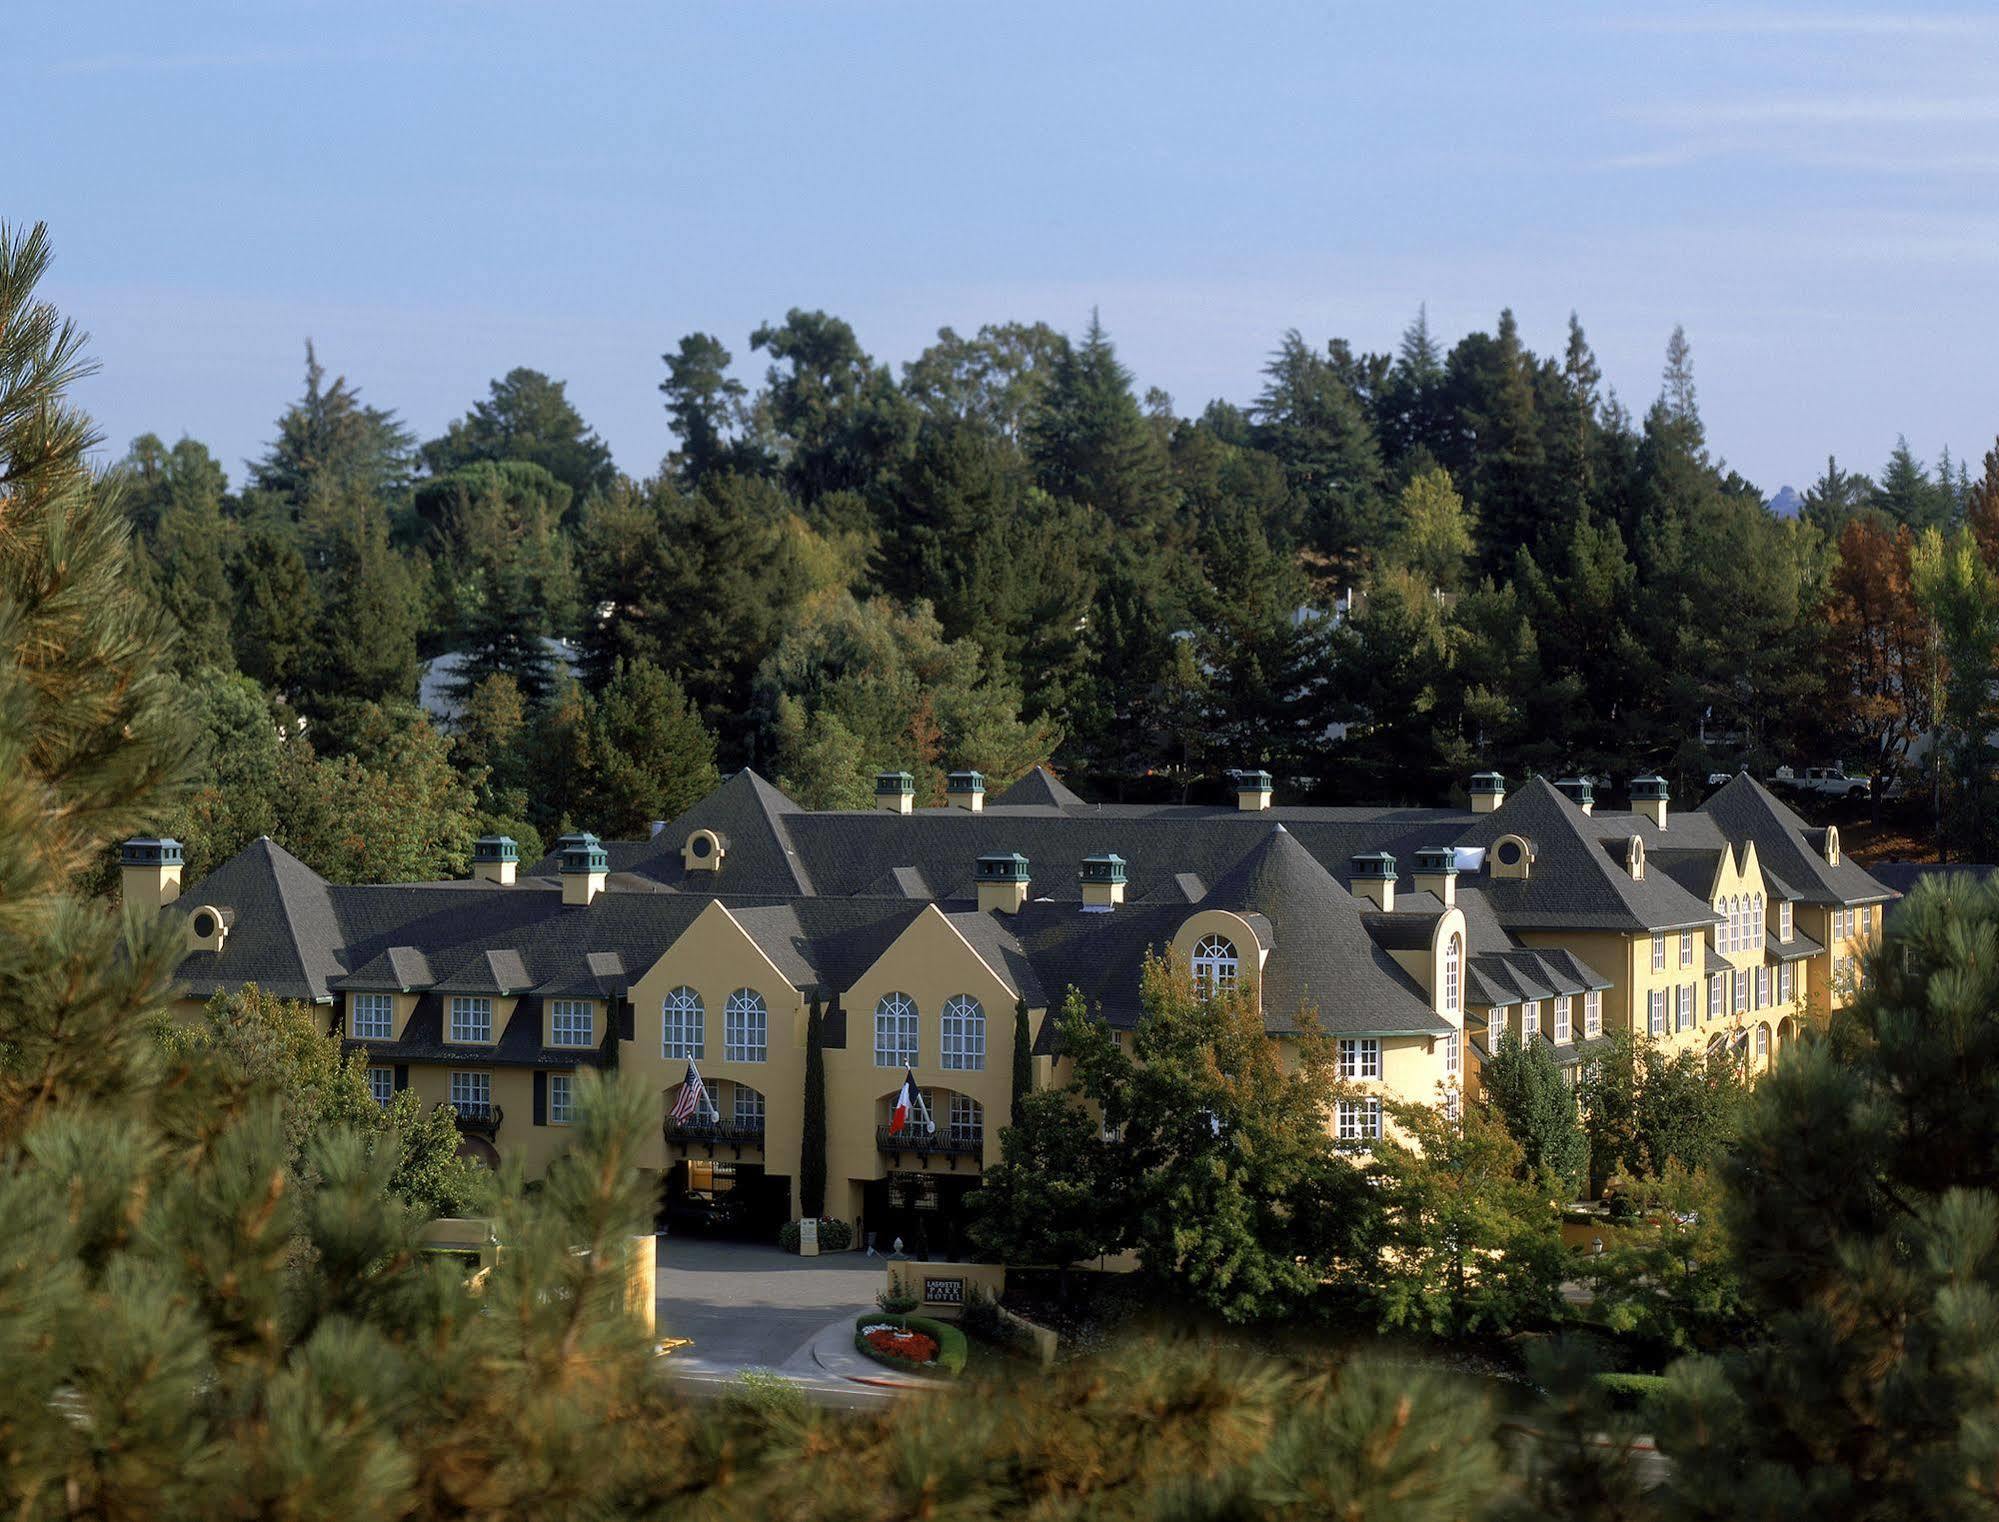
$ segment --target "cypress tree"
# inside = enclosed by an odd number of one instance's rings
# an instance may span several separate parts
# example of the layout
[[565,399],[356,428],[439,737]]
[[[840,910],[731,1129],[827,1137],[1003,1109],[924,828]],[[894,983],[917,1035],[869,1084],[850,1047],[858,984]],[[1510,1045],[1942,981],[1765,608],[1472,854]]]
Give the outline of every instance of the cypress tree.
[[1012,1057],[1012,1072],[1010,1124],[1018,1125],[1022,1119],[1024,1102],[1033,1089],[1031,1039],[1028,1004],[1023,996],[1016,1003]]
[[824,1015],[819,997],[815,994],[808,1014],[803,1107],[803,1129],[800,1164],[800,1206],[804,1216],[817,1217],[824,1213],[827,1176],[827,1130],[824,1045]]

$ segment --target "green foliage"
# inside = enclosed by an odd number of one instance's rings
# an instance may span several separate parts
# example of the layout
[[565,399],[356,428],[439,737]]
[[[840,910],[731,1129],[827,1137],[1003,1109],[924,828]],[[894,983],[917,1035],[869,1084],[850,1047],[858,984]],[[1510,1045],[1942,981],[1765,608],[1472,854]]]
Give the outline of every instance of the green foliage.
[[715,764],[716,742],[678,683],[650,663],[618,661],[600,695],[588,705],[581,768],[579,810],[595,832],[606,838],[647,838],[650,821],[674,819],[717,786],[720,779]]
[[306,394],[277,421],[278,436],[250,472],[253,488],[278,500],[281,511],[294,520],[309,519],[334,503],[397,494],[407,486],[413,458],[412,437],[392,412],[362,404],[358,392],[339,376],[329,388],[311,341],[306,344]]
[[1482,1067],[1481,1086],[1508,1132],[1523,1150],[1523,1165],[1529,1178],[1543,1178],[1570,1198],[1586,1181],[1588,1154],[1574,1088],[1564,1080],[1547,1044],[1537,1039],[1525,1044],[1510,1030],[1503,1033]]
[[1026,1094],[1017,1104],[1015,1118],[1001,1133],[1001,1160],[984,1172],[979,1189],[969,1197],[970,1237],[977,1251],[986,1259],[1016,1264],[1062,1266],[1112,1250],[1119,1244],[1118,1227],[1105,1208],[1108,1195],[1119,1185],[1117,1164],[1092,1117],[1066,1089]]
[[1950,782],[1944,837],[1961,860],[1986,860],[1999,840],[1999,814],[1992,779],[1999,752],[1991,737],[1998,718],[1993,691],[1999,665],[1994,646],[1999,642],[1999,578],[1981,554],[1973,533],[1962,529],[1947,541],[1932,527],[1918,539],[1911,554],[1911,577],[1916,600],[1936,630],[1938,655],[1945,675],[1939,742]]
[[799,1182],[800,1208],[805,1215],[817,1217],[824,1211],[827,1179],[827,1129],[824,1012],[820,998],[815,992],[810,1005],[807,1024]]
[[739,1372],[730,1383],[726,1398],[760,1420],[770,1421],[801,1422],[807,1415],[807,1399],[800,1386],[778,1374],[762,1369],[746,1369]]
[[1398,503],[1399,524],[1388,551],[1389,560],[1415,574],[1430,587],[1457,591],[1466,577],[1466,563],[1474,550],[1473,523],[1446,470],[1434,469],[1416,476],[1404,487]]
[[1598,1190],[1614,1173],[1658,1178],[1674,1163],[1696,1171],[1717,1161],[1726,1145],[1734,1139],[1745,1088],[1739,1066],[1730,1056],[1683,1051],[1670,1057],[1649,1041],[1614,1032],[1592,1046],[1582,1071],[1577,1098],[1582,1110],[1593,1184]]
[[1557,1208],[1538,1178],[1527,1177],[1523,1152],[1500,1122],[1471,1105],[1456,1121],[1431,1104],[1386,1105],[1396,1129],[1375,1144],[1371,1175],[1384,1224],[1382,1258],[1361,1271],[1356,1287],[1382,1327],[1460,1338],[1476,1333],[1505,1333],[1556,1322],[1562,1314],[1560,1284],[1566,1265]]
[[[822,1251],[829,1252],[845,1251],[853,1245],[853,1230],[849,1223],[837,1217],[819,1217],[818,1222],[819,1245]],[[800,1251],[801,1230],[799,1221],[789,1221],[780,1227],[778,1241],[782,1250],[791,1253]]]
[[518,462],[538,468],[567,487],[570,499],[578,505],[592,493],[608,490],[616,474],[609,449],[568,401],[564,383],[523,366],[490,383],[488,398],[475,402],[466,416],[450,424],[445,435],[422,446],[422,461],[432,476],[443,477],[476,462]]
[[1010,1095],[1010,1125],[1020,1125],[1023,1121],[1025,1100],[1033,1093],[1033,1041],[1027,1000],[1023,997],[1016,1001],[1012,1039]]
[[1671,1352],[1710,1351],[1744,1341],[1754,1329],[1738,1262],[1749,1243],[1737,1243],[1730,1230],[1723,1193],[1714,1172],[1669,1163],[1661,1177],[1612,1186],[1634,1212],[1625,1224],[1604,1229],[1605,1253],[1589,1257],[1580,1267],[1595,1291],[1594,1315],[1613,1330]]

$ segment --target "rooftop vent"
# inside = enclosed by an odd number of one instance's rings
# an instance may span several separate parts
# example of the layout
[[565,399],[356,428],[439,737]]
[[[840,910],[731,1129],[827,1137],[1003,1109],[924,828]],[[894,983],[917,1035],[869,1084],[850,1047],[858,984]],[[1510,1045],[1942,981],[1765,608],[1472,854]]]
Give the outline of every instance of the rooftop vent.
[[977,859],[975,871],[980,912],[1018,913],[1027,900],[1030,882],[1029,861],[1022,854],[1015,852],[982,856]]
[[1665,779],[1655,774],[1634,779],[1629,787],[1634,811],[1649,818],[1656,827],[1662,830],[1666,828],[1670,789]]
[[589,904],[606,888],[609,858],[597,837],[589,832],[562,836],[558,843],[559,869],[562,881],[563,900],[565,904]]
[[516,879],[518,860],[518,844],[510,837],[503,835],[485,835],[475,841],[472,856],[472,875],[474,880],[489,881],[505,885],[512,885]]
[[983,775],[976,771],[954,771],[948,775],[946,785],[946,805],[972,812],[982,812],[985,787]]
[[1271,774],[1262,770],[1238,770],[1234,775],[1238,809],[1242,811],[1264,811],[1271,807],[1273,788]]
[[120,849],[121,889],[125,903],[137,911],[153,912],[178,898],[182,887],[183,848],[179,840],[163,837],[138,837],[124,842]]
[[914,780],[909,772],[897,771],[877,773],[874,790],[876,810],[906,814],[913,812]]
[[1123,902],[1127,883],[1127,862],[1116,853],[1104,853],[1084,857],[1079,873],[1085,909],[1107,910]]
[[1430,892],[1448,908],[1455,905],[1455,880],[1459,870],[1456,849],[1450,846],[1420,848],[1414,855],[1414,885],[1418,892]]
[[1592,813],[1594,800],[1593,785],[1590,779],[1582,777],[1568,777],[1560,780],[1554,785],[1586,815]]
[[1496,772],[1481,772],[1470,778],[1469,791],[1472,812],[1481,814],[1495,812],[1505,799],[1506,787],[1504,776]]
[[1368,900],[1384,911],[1393,911],[1395,904],[1395,887],[1397,880],[1396,859],[1384,851],[1356,855],[1350,860],[1351,890],[1356,897]]

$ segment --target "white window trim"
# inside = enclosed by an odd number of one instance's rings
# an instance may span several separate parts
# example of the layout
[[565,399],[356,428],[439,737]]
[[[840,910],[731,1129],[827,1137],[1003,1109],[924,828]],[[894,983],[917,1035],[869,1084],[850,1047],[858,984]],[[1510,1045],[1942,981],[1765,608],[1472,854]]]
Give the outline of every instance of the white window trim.
[[705,1060],[705,1006],[698,993],[689,986],[682,985],[670,991],[662,1000],[662,1057],[666,1060]]
[[724,1061],[751,1064],[764,1063],[768,1056],[769,1022],[768,1006],[754,989],[742,988],[730,995],[724,1009]]
[[1565,1044],[1571,1041],[1573,1036],[1573,1007],[1571,995],[1559,995],[1554,999],[1553,1022],[1554,1040],[1559,1044]]
[[[367,992],[349,994],[350,1036],[358,1040],[391,1040],[394,1033],[394,996],[384,993]],[[362,1014],[365,1006],[369,1015],[367,1029],[363,1028]]]
[[574,1096],[573,1075],[566,1073],[549,1073],[547,1080],[546,1105],[546,1124],[551,1125],[568,1125],[572,1122]]
[[1521,1035],[1523,1043],[1533,1039],[1540,1034],[1540,1001],[1536,1000],[1523,1001],[1521,1023]]
[[981,1003],[971,995],[957,994],[945,1000],[940,1018],[940,1055],[943,1069],[950,1071],[980,1072],[985,1071],[987,1019]]
[[731,1123],[740,1128],[766,1128],[768,1123],[768,1110],[767,1099],[763,1092],[745,1084],[735,1084],[731,1108]]
[[1667,1004],[1665,989],[1652,989],[1648,996],[1648,1034],[1656,1037],[1666,1035]]
[[1662,933],[1656,933],[1652,936],[1651,949],[1651,970],[1656,971],[1664,970],[1666,963],[1666,936]]
[[367,1069],[371,1097],[379,1104],[385,1106],[393,1101],[395,1091],[394,1084],[395,1069],[391,1066],[373,1065]]
[[[480,1071],[452,1070],[448,1079],[449,1103],[454,1107],[478,1105],[483,1108],[491,1108],[492,1074]],[[461,1095],[461,1088],[470,1091]]]
[[1584,996],[1584,1033],[1586,1039],[1594,1039],[1602,1034],[1602,999],[1600,990],[1592,989],[1587,991]]
[[[550,1003],[550,1045],[554,1047],[577,1048],[588,1048],[595,1044],[595,1009],[591,1000],[557,1000]],[[573,1023],[580,1011],[583,1032],[579,1040],[573,1030],[565,1032],[563,1023],[566,1019]]]
[[984,1141],[983,1106],[972,1096],[954,1092],[950,1095],[947,1111],[947,1134],[951,1140],[966,1143]]
[[[495,1042],[495,1017],[494,1000],[488,995],[452,995],[448,1002],[448,1039],[453,1044],[489,1045]],[[470,1023],[461,1024],[461,1012],[468,1014],[483,1014],[484,1036],[469,1036],[460,1033],[466,1029],[473,1028]]]
[[1379,1079],[1382,1074],[1381,1044],[1379,1038],[1341,1038],[1338,1045],[1339,1073],[1343,1079]]
[[1190,961],[1191,972],[1197,987],[1218,992],[1232,992],[1238,985],[1240,973],[1240,959],[1234,943],[1222,935],[1215,934],[1201,937],[1195,946]]
[[921,1016],[915,1001],[901,991],[892,991],[879,998],[874,1013],[874,1065],[878,1068],[912,1068],[920,1063],[921,1037]]

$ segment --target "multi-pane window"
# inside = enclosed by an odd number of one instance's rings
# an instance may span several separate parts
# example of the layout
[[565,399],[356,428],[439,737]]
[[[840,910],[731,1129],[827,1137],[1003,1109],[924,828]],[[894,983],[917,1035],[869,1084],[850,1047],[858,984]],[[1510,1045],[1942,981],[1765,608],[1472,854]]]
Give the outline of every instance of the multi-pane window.
[[1584,1034],[1587,1039],[1598,1038],[1602,1032],[1602,1002],[1601,991],[1592,989],[1584,994]]
[[725,1004],[725,1061],[762,1063],[767,1057],[768,1013],[761,995],[746,987],[731,994]]
[[1770,1052],[1770,1032],[1767,1026],[1757,1026],[1755,1038],[1755,1055],[1759,1064],[1767,1065]]
[[1507,1027],[1510,1022],[1510,1006],[1496,1006],[1489,1012],[1487,1035],[1489,1041],[1496,1041],[1498,1037]]
[[662,1054],[664,1058],[702,1060],[705,1056],[705,1010],[699,995],[691,987],[681,986],[668,993],[663,1002],[663,1027]]
[[594,1013],[591,1001],[558,1000],[553,1002],[551,1009],[551,1045],[561,1047],[586,1047],[592,1045],[594,1038]]
[[1666,963],[1666,937],[1662,934],[1654,934],[1651,941],[1651,968],[1655,971],[1664,970]]
[[1663,989],[1654,989],[1648,995],[1648,1025],[1649,1033],[1654,1036],[1662,1036],[1666,1034],[1666,995]]
[[1381,1046],[1378,1038],[1342,1038],[1338,1044],[1339,1074],[1343,1079],[1378,1079],[1381,1075]]
[[1724,974],[1713,974],[1708,980],[1708,1018],[1712,1020],[1720,1017],[1723,1013],[1724,993],[1723,995]]
[[1794,907],[1791,901],[1785,900],[1779,904],[1779,935],[1781,941],[1787,943],[1792,940],[1794,932]]
[[1553,1019],[1553,1039],[1558,1043],[1568,1043],[1572,1038],[1572,998],[1563,994],[1554,1000]]
[[449,1003],[450,1040],[454,1042],[490,1042],[493,1038],[493,1000],[488,996],[454,996]]
[[1752,948],[1760,950],[1765,946],[1766,938],[1765,898],[1759,893],[1754,896],[1752,912]]
[[391,995],[383,993],[357,993],[349,996],[351,1016],[351,1035],[356,1039],[386,1040],[392,1038],[393,1022],[393,1004]]
[[983,1071],[985,1067],[986,1045],[986,1017],[980,1002],[969,995],[957,995],[946,1000],[941,1013],[940,1042],[943,1069],[961,1071]]
[[1453,1031],[1444,1040],[1444,1058],[1446,1076],[1457,1076],[1461,1070],[1461,1033]]
[[983,1109],[978,1101],[969,1096],[953,1092],[950,1097],[948,1113],[948,1136],[954,1142],[979,1143],[983,1141]]
[[1778,970],[1779,1002],[1785,1004],[1792,1002],[1794,995],[1793,966],[1789,963],[1783,963]]
[[568,1125],[572,1117],[573,1075],[565,1073],[550,1073],[547,1080],[547,1122],[553,1125]]
[[1337,1136],[1341,1142],[1355,1143],[1379,1139],[1381,1132],[1381,1111],[1379,1098],[1369,1097],[1364,1099],[1345,1099],[1338,1101],[1336,1110]]
[[1463,947],[1461,938],[1454,934],[1446,942],[1443,963],[1443,996],[1442,1007],[1446,1013],[1456,1014],[1461,1010],[1462,968]]
[[897,992],[884,995],[878,1003],[874,1019],[874,1060],[877,1067],[913,1067],[919,1059],[919,1024],[916,1004],[905,994]]
[[490,1073],[454,1071],[450,1074],[449,1085],[450,1103],[462,1113],[478,1113],[490,1108],[491,1101],[491,1077]]
[[762,1132],[766,1123],[766,1101],[763,1093],[742,1083],[734,1086],[733,1113],[733,1124],[738,1128]]
[[1444,1094],[1442,1107],[1446,1119],[1454,1123],[1460,1119],[1462,1108],[1462,1096],[1457,1088],[1448,1088]]
[[1679,937],[1679,966],[1683,968],[1692,967],[1694,960],[1694,940],[1691,932],[1682,932]]
[[1191,961],[1192,975],[1198,987],[1210,992],[1224,992],[1232,990],[1237,986],[1239,965],[1236,950],[1232,942],[1222,936],[1208,936],[1199,941],[1194,949]]
[[1766,1007],[1770,1001],[1770,968],[1760,967],[1755,970],[1755,1008],[1760,1009]]
[[1732,938],[1732,921],[1729,916],[1728,901],[1724,899],[1716,902],[1715,911],[1720,920],[1717,932],[1718,948],[1724,955],[1733,951]]
[[1540,1022],[1540,1005],[1538,1001],[1525,1001],[1522,1007],[1521,1033],[1523,1042],[1531,1040],[1539,1034]]
[[1739,1011],[1747,1010],[1749,1006],[1749,975],[1747,970],[1737,970],[1734,975],[1734,1008]]
[[1675,988],[1674,1030],[1684,1031],[1693,1027],[1695,1020],[1694,1016],[1695,994],[1694,985],[1682,983]]
[[386,1106],[392,1102],[394,1095],[394,1068],[383,1066],[375,1066],[368,1069],[368,1078],[371,1095],[378,1104]]

